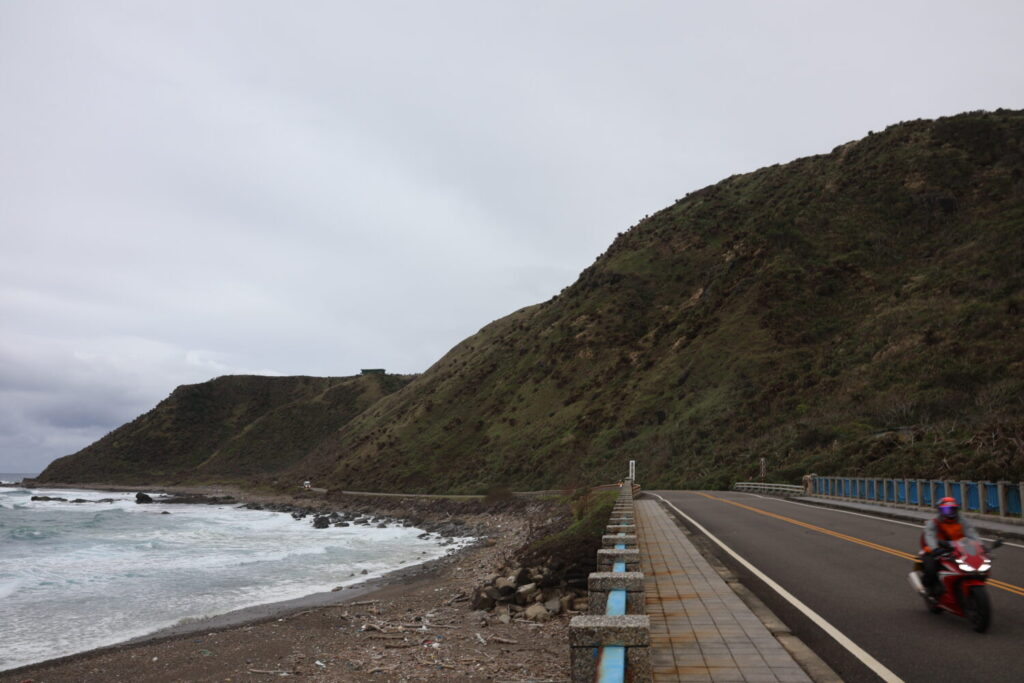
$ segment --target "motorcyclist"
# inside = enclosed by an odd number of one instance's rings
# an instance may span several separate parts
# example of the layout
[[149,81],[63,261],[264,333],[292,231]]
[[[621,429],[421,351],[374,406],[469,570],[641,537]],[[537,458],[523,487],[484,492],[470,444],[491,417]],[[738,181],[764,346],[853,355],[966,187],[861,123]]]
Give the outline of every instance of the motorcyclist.
[[922,548],[921,557],[923,574],[922,581],[930,596],[937,597],[942,594],[944,588],[938,578],[939,564],[938,557],[946,552],[950,546],[951,542],[966,538],[981,542],[981,538],[974,526],[970,521],[959,514],[959,505],[954,497],[944,497],[936,504],[938,515],[925,523],[920,541]]

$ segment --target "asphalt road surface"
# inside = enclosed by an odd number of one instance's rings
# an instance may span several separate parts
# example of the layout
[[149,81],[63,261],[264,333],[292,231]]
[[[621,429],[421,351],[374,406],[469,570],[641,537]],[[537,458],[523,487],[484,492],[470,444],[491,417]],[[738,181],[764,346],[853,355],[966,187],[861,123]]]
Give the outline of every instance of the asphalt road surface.
[[[949,614],[931,615],[905,578],[913,566],[905,556],[918,550],[919,525],[737,492],[656,491],[765,574],[779,584],[903,680],[915,682],[1024,681],[1024,548],[1014,540],[994,551],[991,578],[1005,586],[988,585],[993,612],[992,624],[985,634],[974,633],[967,620]],[[806,643],[846,681],[878,681],[878,677],[801,612],[712,543],[716,555]]]

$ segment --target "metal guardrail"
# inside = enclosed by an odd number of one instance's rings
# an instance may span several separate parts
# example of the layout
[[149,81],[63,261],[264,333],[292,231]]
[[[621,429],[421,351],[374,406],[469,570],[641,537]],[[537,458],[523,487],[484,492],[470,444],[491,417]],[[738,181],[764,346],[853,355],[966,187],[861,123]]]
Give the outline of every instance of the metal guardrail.
[[804,487],[796,485],[775,484],[756,482],[738,482],[733,484],[733,490],[747,492],[787,496],[800,495],[806,492]]

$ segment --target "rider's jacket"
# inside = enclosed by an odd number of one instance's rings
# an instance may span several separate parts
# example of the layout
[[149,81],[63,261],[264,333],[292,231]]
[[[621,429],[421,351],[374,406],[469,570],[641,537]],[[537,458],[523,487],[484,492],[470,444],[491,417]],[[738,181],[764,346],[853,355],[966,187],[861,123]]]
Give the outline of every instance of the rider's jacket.
[[930,552],[938,547],[939,541],[952,541],[959,540],[965,537],[977,541],[982,541],[972,522],[962,516],[953,521],[946,521],[940,516],[926,522],[920,540],[922,548],[925,552]]

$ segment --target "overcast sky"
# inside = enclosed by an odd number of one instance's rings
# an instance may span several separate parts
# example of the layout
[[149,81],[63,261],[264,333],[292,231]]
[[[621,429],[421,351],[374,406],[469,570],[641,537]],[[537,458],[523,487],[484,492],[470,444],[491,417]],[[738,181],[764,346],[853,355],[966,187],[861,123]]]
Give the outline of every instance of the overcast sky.
[[957,2],[696,1],[460,2],[0,0],[0,472],[38,472],[53,458],[75,451],[150,408],[179,385],[236,373],[351,375],[366,367],[421,373],[461,339],[520,307],[546,300],[570,283],[623,230],[686,193],[738,173],[824,151],[895,122],[978,109],[1024,108],[1024,4],[1018,0]]

